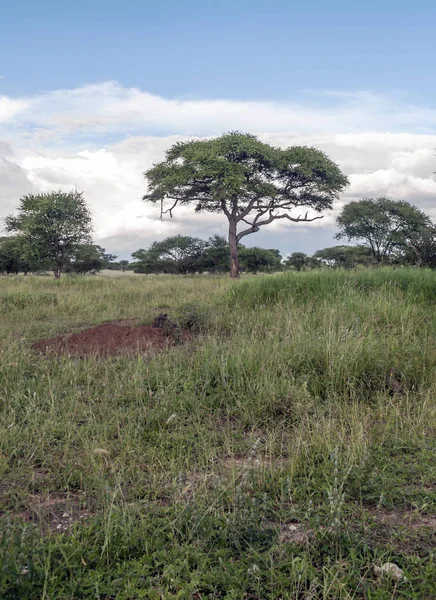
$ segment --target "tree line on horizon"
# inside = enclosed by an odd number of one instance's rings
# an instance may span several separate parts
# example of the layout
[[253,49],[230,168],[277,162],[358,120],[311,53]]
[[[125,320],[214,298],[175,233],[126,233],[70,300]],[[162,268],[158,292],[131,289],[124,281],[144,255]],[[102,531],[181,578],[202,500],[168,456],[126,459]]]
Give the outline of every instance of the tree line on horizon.
[[[107,253],[101,246],[91,243],[79,244],[72,255],[68,256],[61,272],[73,274],[97,273],[103,270],[126,271],[142,274],[162,274],[229,273],[228,244],[224,236],[214,235],[207,240],[190,236],[176,235],[152,243],[148,249],[140,249],[132,253],[132,260],[116,260],[116,255]],[[433,250],[426,255],[423,262],[421,255],[418,261],[416,253],[409,244],[393,248],[391,252],[378,262],[370,247],[362,244],[356,245],[337,245],[319,250],[311,255],[301,252],[293,252],[284,259],[278,249],[269,249],[258,247],[239,246],[240,271],[250,273],[269,273],[287,270],[302,271],[323,268],[341,268],[350,269],[362,266],[369,267],[379,264],[387,265],[420,266],[436,268],[436,244],[433,238]],[[18,236],[0,237],[0,273],[4,275],[23,273],[39,273],[53,270],[53,264],[47,257],[43,260],[23,252],[23,240]]]
[[[180,235],[153,242],[148,249],[140,249],[132,254],[133,261],[115,261],[116,257],[92,242],[92,221],[90,212],[82,193],[57,191],[38,194],[27,194],[20,199],[17,213],[5,218],[6,231],[11,235],[0,239],[0,273],[34,272],[51,270],[58,279],[64,272],[77,273],[97,272],[104,268],[125,270],[130,269],[140,273],[191,273],[200,271],[229,272],[231,277],[238,277],[241,271],[270,272],[285,269],[300,270],[325,266],[350,268],[359,265],[400,264],[436,268],[436,228],[429,216],[412,204],[404,201],[387,198],[367,198],[346,204],[337,219],[339,231],[335,238],[357,242],[356,246],[342,245],[320,250],[311,256],[295,251],[284,262],[278,250],[244,246],[240,240],[273,222],[282,219],[292,222],[311,222],[323,217],[322,212],[333,207],[333,202],[348,185],[348,180],[336,164],[322,152],[314,148],[296,146],[285,149],[275,148],[248,134],[233,132],[214,139],[177,143],[167,151],[165,160],[143,173],[148,183],[148,193],[142,198],[146,202],[160,205],[160,216],[169,215],[179,206],[194,205],[195,211],[221,213],[228,220],[228,239],[216,234],[207,240]],[[305,213],[294,213],[295,209],[306,209]]]

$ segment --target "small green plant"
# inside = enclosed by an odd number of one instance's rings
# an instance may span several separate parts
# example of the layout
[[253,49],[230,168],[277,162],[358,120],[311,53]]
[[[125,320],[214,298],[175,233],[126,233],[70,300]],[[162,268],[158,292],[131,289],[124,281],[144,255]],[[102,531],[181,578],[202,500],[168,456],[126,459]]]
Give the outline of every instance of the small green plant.
[[195,334],[200,333],[205,327],[206,323],[206,319],[204,309],[195,304],[186,304],[179,309],[178,322],[180,328],[191,332]]
[[[334,271],[248,277],[234,286],[227,277],[145,276],[45,279],[34,277],[3,277],[0,298],[23,299],[0,301],[0,598],[11,600],[38,598],[115,598],[122,600],[141,598],[268,599],[323,598],[330,600],[401,598],[413,600],[436,597],[433,528],[436,509],[434,482],[434,425],[436,418],[436,303],[432,300],[436,286],[436,272],[384,269],[346,273]],[[100,323],[146,316],[148,326],[161,310],[179,325],[167,334],[192,338],[184,344],[168,343],[158,353],[85,358],[36,355],[32,342]],[[408,582],[377,577],[374,568],[392,562],[402,569]],[[390,394],[386,382],[391,370],[407,392]],[[184,328],[202,334],[187,337]]]

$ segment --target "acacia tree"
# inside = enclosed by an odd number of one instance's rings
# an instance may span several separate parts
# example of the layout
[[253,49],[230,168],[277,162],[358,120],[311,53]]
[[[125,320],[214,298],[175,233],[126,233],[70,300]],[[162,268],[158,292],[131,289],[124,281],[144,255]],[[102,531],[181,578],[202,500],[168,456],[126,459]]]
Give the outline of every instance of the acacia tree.
[[416,207],[405,201],[397,201],[383,197],[373,199],[366,198],[359,201],[355,201],[345,205],[337,220],[340,232],[336,235],[336,239],[359,240],[370,248],[376,263],[382,263],[396,252],[402,252],[410,245],[411,241],[419,238],[421,232],[432,228],[432,224],[430,218]]
[[207,241],[206,247],[201,258],[201,266],[205,271],[222,272],[229,272],[228,249],[228,243],[225,237],[214,233]]
[[18,233],[32,253],[42,263],[48,262],[54,273],[55,278],[59,278],[66,265],[70,262],[80,245],[91,243],[91,216],[82,193],[76,192],[64,192],[60,191],[38,194],[28,194],[21,198],[17,216],[11,215],[5,218],[6,228],[9,232]]
[[133,258],[137,259],[136,268],[144,272],[175,272],[181,274],[193,272],[199,267],[202,256],[207,243],[203,240],[194,237],[177,235],[158,241],[152,243],[148,250],[141,249],[132,254]]
[[79,274],[83,274],[91,272],[98,272],[105,268],[118,257],[112,254],[107,253],[105,249],[98,245],[92,244],[81,244],[76,248],[73,259],[66,266],[66,270]]
[[223,213],[229,222],[230,277],[239,277],[238,244],[242,238],[277,220],[287,220],[293,222],[307,222],[322,218],[321,214],[295,214],[294,210],[300,207],[311,209],[316,213],[332,208],[333,201],[349,182],[338,166],[322,152],[313,148],[296,146],[283,150],[262,142],[252,135],[238,132],[233,132],[214,139],[177,143],[168,150],[164,161],[155,165],[144,174],[148,184],[148,193],[144,195],[143,200],[154,203],[160,203],[161,215],[168,213],[171,217],[174,209],[181,205],[195,205],[196,212]]
[[340,267],[350,269],[358,265],[370,266],[373,262],[373,257],[370,248],[363,246],[343,246],[339,245],[318,250],[312,257],[326,265],[333,267]]
[[309,258],[306,253],[300,252],[293,252],[284,262],[284,267],[295,269],[298,273],[308,265]]
[[421,267],[436,268],[436,226],[432,224],[433,226],[424,228],[419,231],[414,235],[410,236],[407,242],[407,247],[400,259],[406,264],[411,263]]
[[266,249],[258,247],[244,247],[240,249],[239,255],[241,267],[245,270],[256,273],[260,271],[263,272],[272,272],[281,270],[281,256],[279,250],[275,249]]
[[179,273],[184,274],[195,271],[202,256],[206,243],[204,240],[189,236],[176,235],[167,238],[161,241],[154,242],[150,247],[149,252],[157,256],[160,260],[172,262]]

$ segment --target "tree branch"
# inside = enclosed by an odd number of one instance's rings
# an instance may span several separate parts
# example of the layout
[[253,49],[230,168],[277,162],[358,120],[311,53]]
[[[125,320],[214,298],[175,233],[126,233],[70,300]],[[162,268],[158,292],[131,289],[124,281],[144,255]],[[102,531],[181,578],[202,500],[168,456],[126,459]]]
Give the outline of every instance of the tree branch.
[[226,200],[221,199],[221,208],[223,212],[226,216],[228,218],[232,217],[230,212],[227,208],[225,201]]
[[260,217],[261,217],[268,212],[269,208],[266,208],[266,209],[257,213],[252,222],[247,221],[245,218],[241,218],[237,219],[237,222],[243,221],[244,222],[251,227],[256,226],[257,223]]
[[255,218],[251,227],[245,230],[240,232],[237,236],[238,242],[245,236],[258,231],[261,226],[266,225],[277,219],[286,219],[293,222],[311,222],[323,218],[323,215],[308,218],[308,213],[306,213],[303,219],[300,214],[298,217],[292,217],[287,214],[277,215],[273,215],[271,210],[270,212],[270,216],[266,219],[262,221],[257,221]]
[[180,198],[176,199],[174,203],[171,207],[164,211],[163,208],[163,204],[164,200],[162,199],[161,198],[161,203],[160,220],[164,219],[163,218],[163,215],[169,213],[171,219],[172,217],[172,212],[179,202]]
[[260,201],[261,196],[256,196],[256,197],[249,201],[246,208],[238,215],[238,220],[243,220],[252,211],[254,207],[256,202]]

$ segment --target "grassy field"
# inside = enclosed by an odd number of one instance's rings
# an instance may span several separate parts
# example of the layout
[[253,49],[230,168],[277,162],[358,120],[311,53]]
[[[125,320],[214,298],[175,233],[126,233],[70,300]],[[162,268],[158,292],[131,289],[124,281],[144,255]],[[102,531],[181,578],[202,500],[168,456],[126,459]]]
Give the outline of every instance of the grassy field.
[[[436,598],[434,551],[436,516],[436,272],[400,269],[350,272],[327,271],[253,277],[234,283],[223,277],[66,277],[58,281],[43,277],[0,278],[0,599],[194,599],[217,598],[241,600]],[[115,319],[133,319],[148,324],[162,310],[181,323],[190,321],[196,333],[192,340],[149,358],[120,356],[106,359],[38,356],[32,349],[33,341]],[[404,571],[405,580],[378,575],[373,568],[391,561]]]

